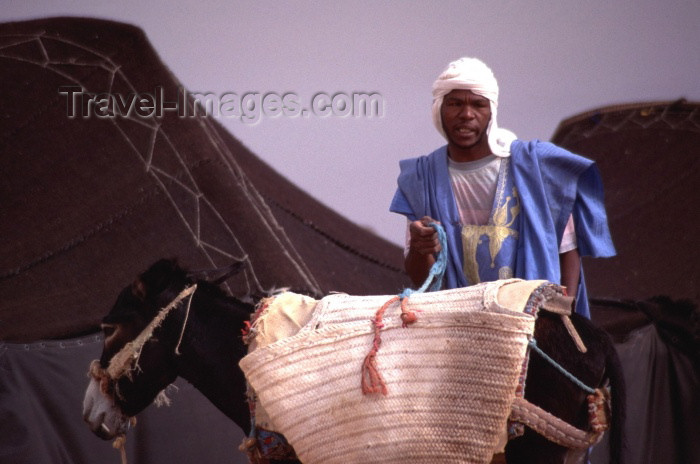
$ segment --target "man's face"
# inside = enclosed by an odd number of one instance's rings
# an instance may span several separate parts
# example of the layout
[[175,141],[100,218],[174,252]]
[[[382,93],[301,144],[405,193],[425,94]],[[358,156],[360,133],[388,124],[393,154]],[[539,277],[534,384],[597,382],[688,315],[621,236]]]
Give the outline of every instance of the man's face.
[[445,95],[441,109],[442,124],[450,144],[462,150],[470,151],[488,149],[488,141],[486,132],[491,116],[490,102],[487,98],[474,94],[471,90],[457,89]]

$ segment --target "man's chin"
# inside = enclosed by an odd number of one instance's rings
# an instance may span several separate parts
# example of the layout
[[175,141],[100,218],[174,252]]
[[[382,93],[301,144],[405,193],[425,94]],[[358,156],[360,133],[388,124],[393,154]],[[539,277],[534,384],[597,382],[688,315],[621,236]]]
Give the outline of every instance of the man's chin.
[[483,141],[483,137],[478,136],[474,137],[455,137],[453,136],[448,138],[452,145],[462,150],[471,150],[479,146]]

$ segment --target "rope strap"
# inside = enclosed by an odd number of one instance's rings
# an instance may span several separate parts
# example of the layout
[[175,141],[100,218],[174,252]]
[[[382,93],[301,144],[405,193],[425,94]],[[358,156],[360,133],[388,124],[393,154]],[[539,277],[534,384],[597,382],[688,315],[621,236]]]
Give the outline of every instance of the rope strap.
[[594,433],[586,432],[575,427],[533,404],[521,398],[515,398],[511,406],[511,414],[510,419],[514,421],[521,422],[549,440],[562,446],[575,449],[585,449],[597,443],[601,437],[605,428],[600,428]]
[[[154,330],[159,327],[170,312],[180,304],[185,298],[190,297],[187,308],[187,317],[189,313],[189,306],[192,297],[198,285],[194,284],[181,291],[181,293],[158,313],[155,318],[151,321],[133,341],[129,342],[117,353],[112,358],[106,371],[108,375],[111,379],[117,379],[124,375],[128,375],[133,368],[133,364],[137,362],[144,344],[152,337]],[[179,354],[179,348],[184,329],[184,324],[183,329],[175,349],[176,354]]]
[[374,338],[372,348],[363,361],[362,369],[361,386],[363,394],[380,393],[387,396],[387,389],[386,384],[377,366],[376,357],[381,345],[381,329],[384,328],[383,317],[386,310],[395,303],[400,301],[402,326],[405,327],[416,322],[417,318],[415,312],[408,310],[407,301],[411,294],[440,290],[445,273],[447,258],[447,241],[444,229],[440,224],[432,222],[428,225],[437,231],[441,249],[432,265],[428,276],[420,288],[416,290],[406,288],[398,295],[388,300],[377,312],[371,320],[374,332]]
[[538,347],[535,339],[530,339],[529,343],[529,347],[536,352],[541,356],[561,373],[576,385],[587,393],[590,394],[594,394],[596,390],[588,386],[581,381],[553,359]]

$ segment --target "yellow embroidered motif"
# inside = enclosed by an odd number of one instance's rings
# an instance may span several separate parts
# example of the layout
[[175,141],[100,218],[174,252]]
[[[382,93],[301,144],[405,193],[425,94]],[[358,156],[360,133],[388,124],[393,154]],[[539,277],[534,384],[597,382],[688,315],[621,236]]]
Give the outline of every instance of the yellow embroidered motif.
[[[495,260],[502,247],[505,240],[510,236],[518,238],[518,231],[509,227],[513,224],[520,211],[520,205],[517,190],[513,187],[512,196],[507,196],[503,205],[497,206],[494,210],[490,223],[486,225],[465,225],[462,229],[462,239],[464,259],[464,273],[470,283],[475,284],[481,282],[479,275],[479,267],[476,257],[476,252],[479,245],[483,243],[482,237],[487,236],[489,243],[489,249],[491,260],[491,268],[495,268]],[[499,269],[499,276],[513,274],[512,268],[505,266]],[[512,201],[513,205],[509,207]]]

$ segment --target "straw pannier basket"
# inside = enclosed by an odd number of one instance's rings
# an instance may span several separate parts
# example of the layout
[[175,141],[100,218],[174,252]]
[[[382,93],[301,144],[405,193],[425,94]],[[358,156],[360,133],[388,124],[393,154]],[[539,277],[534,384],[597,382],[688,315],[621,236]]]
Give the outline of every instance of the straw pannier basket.
[[[381,347],[376,355],[377,367],[387,387],[387,394],[363,394],[361,388],[363,360],[374,345],[374,329],[371,318],[393,296],[354,296],[335,294],[325,297],[316,304],[310,320],[296,334],[256,349],[242,359],[240,365],[276,430],[284,435],[305,464],[362,463],[488,463],[505,428],[521,371],[529,336],[534,332],[534,317],[522,311],[541,282],[509,280],[481,284],[465,288],[426,293],[413,293],[408,300],[408,309],[416,313],[417,321],[408,327],[402,327],[399,302],[385,310],[381,332]],[[510,301],[519,302],[506,308],[498,298],[506,286]]]

